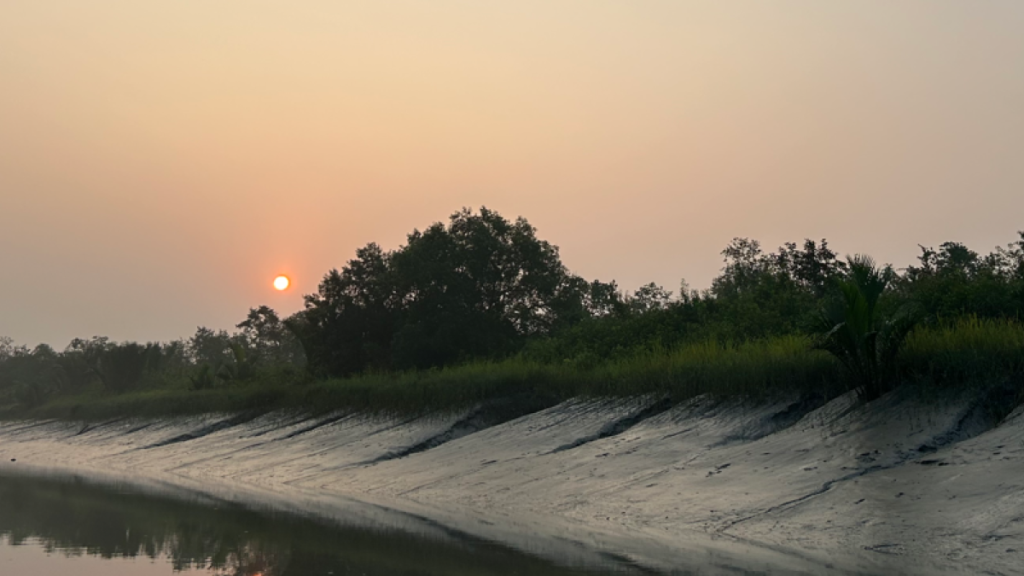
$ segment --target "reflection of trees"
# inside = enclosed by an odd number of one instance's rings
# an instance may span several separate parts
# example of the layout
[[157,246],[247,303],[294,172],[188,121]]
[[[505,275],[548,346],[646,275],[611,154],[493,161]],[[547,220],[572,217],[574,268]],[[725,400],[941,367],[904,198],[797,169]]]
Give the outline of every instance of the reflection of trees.
[[411,576],[493,576],[519,574],[550,576],[566,572],[534,558],[494,544],[472,540],[429,540],[398,532],[378,532],[326,525],[301,517],[264,514],[226,503],[196,503],[115,490],[81,482],[0,476],[0,538],[6,536],[13,545],[35,538],[49,551],[71,556],[85,554],[103,557],[168,559],[175,570],[203,570],[217,576],[305,576],[309,574],[377,574]]
[[213,545],[208,550],[213,551],[204,560],[194,552],[182,553],[180,548],[172,545],[167,555],[171,558],[175,570],[196,569],[208,569],[217,576],[279,576],[285,573],[290,555],[289,551],[258,540],[253,540],[232,546],[225,546],[223,541],[206,543]]
[[277,576],[285,569],[290,554],[287,548],[269,542],[263,534],[253,534],[243,526],[243,519],[232,513],[246,513],[242,510],[219,510],[130,494],[118,494],[73,483],[49,483],[31,479],[15,478],[0,480],[0,535],[6,535],[11,544],[21,544],[31,538],[38,539],[47,552],[59,552],[70,556],[86,554],[107,558],[128,557],[168,558],[175,570],[207,569],[220,576]]
[[216,567],[217,576],[279,576],[284,573],[287,566],[287,555],[277,554],[269,554],[264,550],[247,546],[228,555],[226,566]]

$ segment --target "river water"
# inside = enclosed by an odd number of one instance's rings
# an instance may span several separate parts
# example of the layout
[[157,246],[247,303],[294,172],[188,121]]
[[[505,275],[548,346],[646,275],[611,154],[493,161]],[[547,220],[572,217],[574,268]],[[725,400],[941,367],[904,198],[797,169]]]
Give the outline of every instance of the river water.
[[112,576],[131,575],[304,576],[535,575],[542,576],[571,575],[582,576],[640,574],[639,569],[614,558],[605,565],[573,566],[571,560],[544,559],[494,543],[464,535],[435,538],[398,531],[347,527],[302,516],[257,510],[200,496],[185,498],[162,496],[132,488],[96,484],[73,478],[43,478],[32,476],[0,476],[0,574],[6,576],[93,575]]

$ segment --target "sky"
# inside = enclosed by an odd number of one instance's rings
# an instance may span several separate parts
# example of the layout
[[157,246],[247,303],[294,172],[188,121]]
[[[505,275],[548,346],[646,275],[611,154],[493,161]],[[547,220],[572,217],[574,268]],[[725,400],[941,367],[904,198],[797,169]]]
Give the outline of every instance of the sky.
[[[707,288],[722,266],[720,252],[733,237],[754,237],[770,250],[787,241],[825,238],[840,254],[866,253],[899,267],[913,263],[922,246],[956,240],[984,253],[1016,239],[1024,223],[1024,7],[1020,0],[795,0],[716,2],[689,0],[348,0],[263,1],[10,0],[0,2],[0,333],[30,346],[43,341],[62,349],[73,337],[108,336],[114,340],[163,341],[191,335],[199,325],[230,330],[251,308],[265,303],[284,315],[294,313],[328,270],[341,267],[368,241],[397,249],[414,228],[422,229],[464,207],[488,206],[508,218],[525,216],[574,273],[632,289],[652,281],[676,291],[683,278],[692,288]],[[277,294],[270,283],[280,272],[293,277],[292,289]]]

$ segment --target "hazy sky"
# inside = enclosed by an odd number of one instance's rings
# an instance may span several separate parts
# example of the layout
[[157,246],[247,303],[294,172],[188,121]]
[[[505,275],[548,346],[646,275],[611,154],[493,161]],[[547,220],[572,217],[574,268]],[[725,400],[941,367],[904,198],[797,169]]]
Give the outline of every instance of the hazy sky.
[[[720,250],[736,235],[757,238],[770,249],[787,240],[827,237],[840,253],[866,252],[900,267],[912,262],[921,245],[956,239],[984,252],[1014,239],[1024,222],[1024,2],[1017,0],[736,1],[466,0],[264,1],[2,0],[0,11],[0,332],[30,345],[44,340],[62,348],[74,336],[107,335],[117,340],[164,340],[190,335],[198,325],[228,329],[259,303],[292,313],[328,269],[342,266],[367,241],[397,248],[413,228],[423,228],[465,206],[487,205],[510,218],[523,214],[560,252],[571,271],[632,289],[651,280],[676,290],[681,278],[706,288],[721,266]],[[293,290],[275,294],[270,281],[279,271],[293,276]]]

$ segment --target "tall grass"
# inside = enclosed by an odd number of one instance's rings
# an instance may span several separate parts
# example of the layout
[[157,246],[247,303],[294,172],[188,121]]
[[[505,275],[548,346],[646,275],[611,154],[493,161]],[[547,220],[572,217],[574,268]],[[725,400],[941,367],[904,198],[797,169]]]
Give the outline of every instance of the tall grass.
[[59,398],[24,415],[38,417],[101,419],[122,416],[152,416],[247,410],[296,409],[316,412],[343,410],[396,415],[455,411],[498,398],[516,398],[536,406],[550,405],[574,397],[624,397],[657,394],[679,401],[703,394],[721,398],[740,397],[755,398],[831,390],[837,381],[837,365],[826,353],[812,349],[808,338],[792,336],[737,344],[708,342],[646,352],[585,366],[573,362],[545,363],[518,358],[489,362],[478,362],[445,369],[400,373],[369,374],[351,378],[319,381],[304,385],[239,385],[212,390],[159,390],[116,395],[89,395]]
[[[344,379],[324,380],[301,384],[261,381],[254,384],[236,384],[212,390],[192,391],[181,388],[111,395],[98,393],[60,398],[28,411],[6,412],[5,417],[42,417],[100,419],[124,416],[153,416],[252,410],[293,409],[315,412],[343,410],[382,414],[405,415],[456,411],[497,398],[520,398],[537,407],[576,397],[627,397],[654,394],[681,401],[701,395],[722,399],[735,398],[762,400],[784,395],[820,394],[828,398],[843,391],[846,374],[830,354],[814,348],[809,336],[785,336],[739,343],[699,342],[669,349],[655,349],[613,359],[546,363],[521,358],[473,363],[439,370],[370,374]],[[1016,321],[964,318],[948,324],[920,327],[909,336],[898,360],[900,379],[946,388],[1000,381],[1024,382],[1024,325]]]
[[704,394],[719,397],[743,397],[764,398],[772,395],[825,390],[834,384],[838,373],[837,364],[827,353],[812,349],[810,339],[802,336],[787,336],[736,344],[710,341],[686,345],[670,350],[654,350],[599,365],[591,373],[593,377],[586,389],[590,394],[621,396],[657,393],[666,393],[677,401]]
[[910,335],[900,357],[900,367],[903,377],[944,387],[960,386],[970,384],[986,384],[1009,380],[1020,381],[1024,376],[1024,324],[1016,320],[1000,319],[980,319],[974,316],[968,316],[934,326],[920,328]]
[[775,394],[824,390],[834,384],[838,366],[826,353],[811,349],[809,339],[802,337],[786,337],[734,345],[711,342],[689,345],[670,350],[656,350],[582,367],[572,362],[542,363],[517,358],[498,362],[480,362],[442,370],[397,374],[383,374],[323,382],[308,388],[304,402],[311,406],[349,407],[369,411],[392,411],[404,413],[461,408],[498,397],[525,396],[552,403],[577,396],[602,397],[625,397],[659,393],[681,401],[704,393],[721,397],[765,397]]

